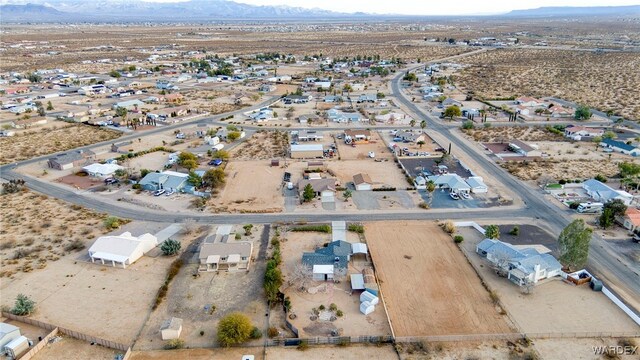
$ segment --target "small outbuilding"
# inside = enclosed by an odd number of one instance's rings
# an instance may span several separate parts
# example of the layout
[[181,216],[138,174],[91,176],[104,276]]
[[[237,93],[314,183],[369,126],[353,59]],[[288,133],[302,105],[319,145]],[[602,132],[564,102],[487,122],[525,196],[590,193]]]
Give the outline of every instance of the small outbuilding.
[[373,183],[371,179],[367,173],[360,173],[353,176],[353,180],[355,188],[357,191],[361,191],[372,190],[373,188]]
[[183,320],[180,318],[173,317],[165,321],[164,321],[160,329],[162,340],[170,340],[179,338],[182,330],[182,326]]
[[115,235],[99,237],[89,249],[88,252],[93,263],[99,259],[104,266],[105,261],[110,262],[115,267],[116,263],[121,264],[124,269],[127,265],[131,265],[146,253],[158,245],[157,239],[154,235],[147,233],[138,237],[132,236],[131,232],[125,232],[118,236]]
[[323,158],[324,154],[323,144],[299,144],[297,145],[291,145],[290,154],[291,158]]
[[360,301],[363,302],[368,302],[372,305],[376,305],[379,303],[379,299],[377,295],[375,295],[368,291],[365,291],[361,293],[360,297]]
[[371,313],[375,311],[375,306],[369,302],[367,301],[365,301],[360,304],[360,312],[365,315],[369,315]]
[[89,165],[82,168],[85,172],[91,176],[104,178],[112,176],[116,171],[124,169],[121,165],[113,164],[108,163],[106,164],[95,163],[90,165]]
[[21,336],[20,329],[13,325],[2,322],[0,325],[0,349],[4,348],[5,345],[18,338]]

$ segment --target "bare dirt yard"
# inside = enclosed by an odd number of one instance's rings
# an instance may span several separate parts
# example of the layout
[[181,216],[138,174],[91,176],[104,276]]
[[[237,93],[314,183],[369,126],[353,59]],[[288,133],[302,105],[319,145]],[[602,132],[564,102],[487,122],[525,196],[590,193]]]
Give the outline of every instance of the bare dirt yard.
[[0,277],[21,278],[28,273],[45,269],[50,262],[55,262],[70,254],[74,254],[87,246],[97,236],[109,232],[102,223],[107,216],[87,209],[25,190],[15,193],[0,196],[0,210],[2,211],[0,237],[0,252],[2,269]]
[[459,74],[459,83],[463,84],[466,88],[485,98],[502,98],[512,96],[534,96],[541,97],[552,96],[599,108],[604,111],[611,110],[627,118],[640,120],[640,102],[631,89],[637,89],[640,85],[640,58],[636,53],[626,52],[609,52],[603,53],[545,49],[501,49],[475,54],[461,59],[462,63],[471,64]]
[[[457,230],[465,239],[461,247],[490,289],[497,293],[502,304],[522,333],[584,333],[639,332],[638,326],[620,309],[615,305],[602,293],[592,291],[587,285],[577,286],[563,282],[559,277],[537,284],[530,295],[523,293],[521,289],[506,279],[498,276],[484,260],[475,254],[475,248],[477,243],[482,240],[482,235],[472,228],[462,228]],[[590,311],[586,309],[599,309],[596,311]]]
[[[271,347],[267,348],[266,353],[268,359],[291,360],[303,358],[309,360],[327,360],[325,359],[357,360],[375,358],[381,360],[396,360],[398,358],[392,345],[383,345],[379,346],[375,345],[352,345],[346,348],[345,347],[327,346],[313,346],[304,351],[298,350],[294,347]],[[201,360],[218,360],[241,359],[242,355],[254,355],[256,360],[263,359],[262,355],[263,347],[235,348],[199,349],[188,349],[169,351],[156,351],[134,352],[132,360],[169,360],[178,359]]]
[[49,154],[99,142],[114,139],[121,136],[121,132],[86,125],[76,124],[73,125],[63,124],[56,127],[40,130],[30,130],[17,133],[12,137],[5,137],[0,140],[3,149],[0,153],[0,164],[4,164],[23,160],[43,155]]
[[239,160],[265,160],[275,158],[281,158],[286,156],[289,145],[289,136],[287,131],[274,130],[276,131],[259,131],[250,138],[231,151],[232,158]]
[[487,291],[482,285],[478,277],[449,235],[445,234],[435,222],[421,222],[398,221],[369,223],[365,224],[365,234],[369,248],[381,285],[382,294],[393,329],[396,336],[417,336],[467,334],[509,333],[513,331],[491,300]]
[[66,336],[61,336],[59,341],[47,345],[32,358],[36,360],[61,359],[74,360],[94,359],[97,360],[112,360],[119,354],[124,355],[122,351],[112,349],[98,345],[91,345],[91,343],[83,341]]
[[227,175],[226,184],[217,197],[209,201],[213,211],[250,212],[278,212],[282,211],[284,204],[284,200],[282,192],[284,169],[279,167],[271,167],[268,160],[242,161],[236,161],[234,160],[229,162],[225,170]]
[[394,187],[398,189],[404,189],[409,186],[408,182],[402,172],[394,162],[390,160],[389,161],[377,162],[373,159],[367,158],[362,160],[327,161],[326,165],[329,171],[334,174],[339,179],[341,184],[345,184],[353,181],[353,176],[360,173],[365,173],[369,175],[374,184],[374,188],[383,187]]
[[374,152],[376,157],[377,158],[392,159],[393,155],[392,153],[381,138],[378,132],[372,132],[371,137],[371,141],[367,144],[357,144],[354,148],[350,145],[345,144],[343,140],[339,139],[336,140],[338,150],[338,154],[342,160],[359,160],[368,159],[369,152]]

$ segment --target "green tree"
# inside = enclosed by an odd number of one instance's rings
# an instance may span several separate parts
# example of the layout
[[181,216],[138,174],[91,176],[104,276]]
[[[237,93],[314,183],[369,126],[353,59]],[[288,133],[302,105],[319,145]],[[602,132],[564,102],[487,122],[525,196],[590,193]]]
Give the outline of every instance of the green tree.
[[604,135],[603,133],[602,138],[607,139],[615,139],[617,136],[615,132],[609,130],[609,131],[604,132]]
[[305,202],[308,202],[314,199],[315,195],[315,192],[311,184],[308,184],[304,187],[303,192],[303,198]]
[[407,73],[403,78],[403,80],[413,82],[417,81],[417,77],[415,73]]
[[608,202],[604,205],[603,211],[599,218],[599,224],[602,228],[606,229],[610,227],[614,224],[615,218],[617,216],[622,216],[626,213],[627,207],[622,200],[618,199],[613,200]]
[[188,175],[187,181],[196,188],[198,188],[202,187],[203,183],[203,178],[199,175],[193,171],[190,171]]
[[620,175],[623,177],[627,177],[636,176],[640,175],[640,164],[633,163],[624,161],[626,162],[619,163],[618,167],[620,171]]
[[347,201],[352,197],[352,191],[348,189],[343,192],[343,196],[346,202]]
[[448,119],[453,120],[454,117],[457,117],[461,116],[461,111],[459,107],[454,105],[447,107],[444,112],[444,116],[450,118]]
[[461,127],[462,129],[469,130],[474,129],[474,125],[473,121],[469,120],[465,121],[464,121]]
[[421,149],[423,146],[424,144],[425,146],[425,141],[421,140],[417,142],[417,143]]
[[246,224],[248,225],[244,225],[243,228],[245,231],[245,236],[250,236],[252,233],[253,225],[251,224]]
[[559,259],[561,263],[570,269],[576,269],[582,267],[587,263],[589,250],[589,245],[592,235],[592,229],[586,226],[585,222],[581,219],[577,219],[568,225],[561,233],[558,239],[558,247],[560,255]]
[[191,171],[192,170],[196,168],[197,168],[198,164],[197,157],[195,154],[188,152],[184,151],[180,153],[178,157],[177,164]]
[[269,303],[274,303],[278,301],[278,295],[280,286],[283,284],[283,279],[281,271],[278,267],[278,263],[281,262],[281,257],[280,252],[278,247],[274,252],[272,259],[268,261],[265,273],[263,286],[265,291],[266,298]]
[[245,315],[238,312],[234,312],[221,319],[218,325],[217,335],[217,339],[220,345],[226,347],[243,343],[250,339],[251,333],[253,329],[253,326],[249,318]]
[[11,310],[12,314],[20,316],[28,316],[32,314],[35,310],[35,302],[27,296],[23,294],[18,294],[15,301],[14,306]]
[[54,108],[51,101],[48,101],[46,110],[50,111],[54,110]]
[[210,188],[216,188],[224,185],[226,180],[226,176],[223,169],[218,167],[219,168],[213,168],[206,171],[202,178],[204,186]]
[[499,239],[500,235],[500,230],[498,226],[496,225],[488,225],[485,229],[485,237],[491,239]]
[[116,78],[120,78],[121,76],[121,75],[117,70],[113,70],[108,74],[112,77]]
[[241,135],[241,133],[237,131],[232,131],[227,134],[227,139],[232,142],[238,139]]
[[423,119],[420,123],[420,126],[423,132],[427,125],[427,122],[424,120]]
[[115,111],[116,116],[118,117],[122,117],[126,116],[128,112],[127,108],[121,107],[117,107]]
[[212,157],[217,158],[224,160],[228,160],[230,156],[229,152],[225,150],[216,150],[212,155]]
[[179,252],[181,248],[181,244],[179,241],[172,239],[166,239],[162,244],[160,248],[164,255],[167,256],[171,256],[175,255]]
[[411,119],[409,123],[411,127],[414,127],[416,123],[416,120],[412,119]]
[[39,83],[42,79],[42,78],[39,74],[35,73],[29,73],[27,77],[28,80],[33,83]]
[[586,120],[591,118],[592,114],[592,113],[589,107],[585,105],[579,105],[576,110],[574,116],[575,120]]

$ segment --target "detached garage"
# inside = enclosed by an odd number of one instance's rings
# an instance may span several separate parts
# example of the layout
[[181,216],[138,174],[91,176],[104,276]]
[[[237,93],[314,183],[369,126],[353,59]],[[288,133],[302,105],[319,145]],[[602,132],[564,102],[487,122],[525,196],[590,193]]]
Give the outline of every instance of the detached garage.
[[364,173],[360,173],[353,176],[353,180],[355,188],[358,191],[372,190],[373,188],[373,183],[371,179],[368,174]]
[[290,152],[290,156],[295,159],[312,158],[323,158],[324,153],[322,144],[300,144],[298,145],[291,145]]

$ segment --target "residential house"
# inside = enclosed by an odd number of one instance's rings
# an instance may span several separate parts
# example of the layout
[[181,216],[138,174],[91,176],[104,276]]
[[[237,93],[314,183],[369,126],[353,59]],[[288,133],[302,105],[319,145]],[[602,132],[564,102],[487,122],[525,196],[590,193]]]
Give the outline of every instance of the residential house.
[[564,133],[565,137],[571,138],[575,140],[579,140],[583,137],[591,138],[598,137],[602,137],[604,133],[604,129],[600,128],[580,126],[570,125],[565,128]]
[[337,240],[330,243],[325,247],[318,248],[313,252],[305,252],[302,256],[302,264],[312,269],[313,275],[313,279],[317,281],[326,281],[333,280],[337,275],[342,276],[346,276],[348,264],[351,258],[352,250],[351,244],[342,240]]
[[520,97],[515,100],[516,105],[521,105],[527,107],[534,107],[543,106],[544,102],[538,99],[531,97]]
[[89,150],[74,150],[66,153],[59,154],[55,156],[48,159],[47,164],[49,168],[60,170],[67,170],[80,165],[84,164],[95,157],[95,153]]
[[37,109],[37,107],[30,103],[12,107],[8,110],[12,113],[16,114],[20,114],[30,112],[35,112]]
[[249,114],[248,115],[249,118],[256,122],[264,122],[275,119],[274,118],[274,112],[272,109],[268,108],[262,108],[257,111]]
[[624,215],[620,216],[616,216],[616,221],[626,229],[632,232],[635,232],[640,229],[640,210],[634,207],[628,207]]
[[177,192],[186,191],[191,187],[188,181],[188,174],[171,171],[164,171],[162,172],[149,172],[144,178],[139,181],[139,183],[144,190],[152,191],[161,190],[159,189],[172,190]]
[[361,114],[356,112],[345,112],[335,109],[331,109],[327,111],[327,118],[332,121],[342,123],[351,122],[355,122],[364,121]]
[[284,105],[285,104],[302,104],[307,103],[312,100],[312,96],[310,95],[287,95],[287,96],[283,98]]
[[338,95],[328,95],[323,98],[323,102],[328,103],[338,103],[343,101],[342,97]]
[[317,115],[313,114],[307,114],[303,115],[300,115],[298,118],[300,124],[304,124],[315,123],[321,122],[321,118]]
[[298,182],[298,190],[301,199],[303,197],[304,189],[309,183],[313,189],[315,195],[323,197],[331,197],[335,195],[337,182],[336,178],[323,178],[319,179],[303,179]]
[[630,205],[633,200],[633,195],[632,195],[625,191],[620,190],[616,190],[601,182],[594,179],[590,179],[582,183],[582,186],[588,195],[596,201],[602,203],[606,203],[615,199],[620,199],[626,206]]
[[574,115],[574,111],[561,106],[555,105],[547,109],[551,113],[551,117],[556,118],[561,118],[570,117]]
[[78,94],[83,95],[90,95],[105,94],[111,91],[104,85],[102,84],[95,84],[97,85],[83,86],[81,87],[77,90]]
[[426,142],[427,138],[427,136],[424,132],[420,131],[421,132],[415,132],[411,130],[401,130],[396,133],[397,134],[393,137],[402,139],[403,142],[408,143],[417,143],[421,141]]
[[28,118],[15,120],[11,123],[13,123],[13,127],[17,129],[25,129],[46,124],[49,120],[45,117],[32,117]]
[[508,148],[514,153],[527,157],[542,157],[542,152],[535,146],[530,145],[521,141],[517,139],[512,139],[509,143]]
[[442,103],[442,104],[445,108],[451,106],[455,106],[462,107],[462,103],[452,98],[446,98]]
[[313,130],[293,130],[292,132],[291,130],[292,138],[295,141],[319,141],[323,139],[323,134],[320,132]]
[[452,193],[461,193],[463,192],[468,193],[471,191],[471,187],[458,175],[454,173],[449,174],[445,174],[437,176],[430,177],[429,179],[433,181],[437,188],[445,189],[449,189]]
[[349,144],[354,143],[356,144],[361,143],[368,143],[371,138],[371,131],[363,129],[349,129],[344,132],[345,135],[344,138],[345,143]]
[[520,286],[531,284],[535,284],[542,280],[560,275],[562,270],[562,266],[553,256],[548,253],[540,253],[535,247],[522,247],[518,248],[508,243],[492,239],[485,239],[476,246],[476,251],[480,256],[485,258],[495,267],[506,273],[509,280]]
[[246,271],[250,268],[253,245],[251,241],[240,241],[230,240],[228,227],[222,227],[214,234],[210,235],[206,238],[201,246],[199,254],[199,271],[207,272],[214,271],[224,271],[229,272]]
[[291,158],[296,158],[300,159],[305,158],[324,158],[324,149],[322,144],[292,144],[290,147],[290,154]]
[[615,152],[617,152],[635,157],[640,155],[640,149],[639,149],[632,145],[624,143],[624,142],[611,139],[603,139],[599,145],[605,148],[611,149]]
[[92,262],[99,260],[104,265],[106,261],[111,263],[115,268],[116,263],[121,264],[123,268],[132,264],[149,251],[158,245],[158,241],[155,235],[147,233],[138,237],[132,236],[131,232],[125,232],[118,236],[114,235],[110,235],[99,237],[89,249],[88,252]]
[[517,105],[516,108],[516,114],[519,114],[524,116],[528,116],[532,115],[533,111],[531,111],[529,107],[521,105]]
[[121,108],[125,108],[128,110],[136,110],[141,109],[144,105],[145,107],[145,103],[137,99],[133,99],[135,100],[129,100],[125,101],[117,102],[113,105],[113,109]]
[[258,89],[259,92],[263,92],[266,93],[275,91],[278,88],[274,85],[270,84],[262,84]]
[[377,98],[376,94],[362,94],[357,98],[356,102],[359,103],[373,103],[377,102]]
[[82,168],[85,172],[91,176],[104,178],[112,176],[116,171],[125,169],[124,167],[111,163],[102,164],[98,163],[93,164],[89,165]]
[[353,181],[355,188],[357,191],[361,191],[372,190],[373,188],[373,183],[370,177],[367,173],[360,173],[353,176]]
[[475,177],[470,177],[465,180],[466,182],[469,186],[472,193],[487,193],[488,191],[488,187],[483,181],[482,177],[474,176]]

